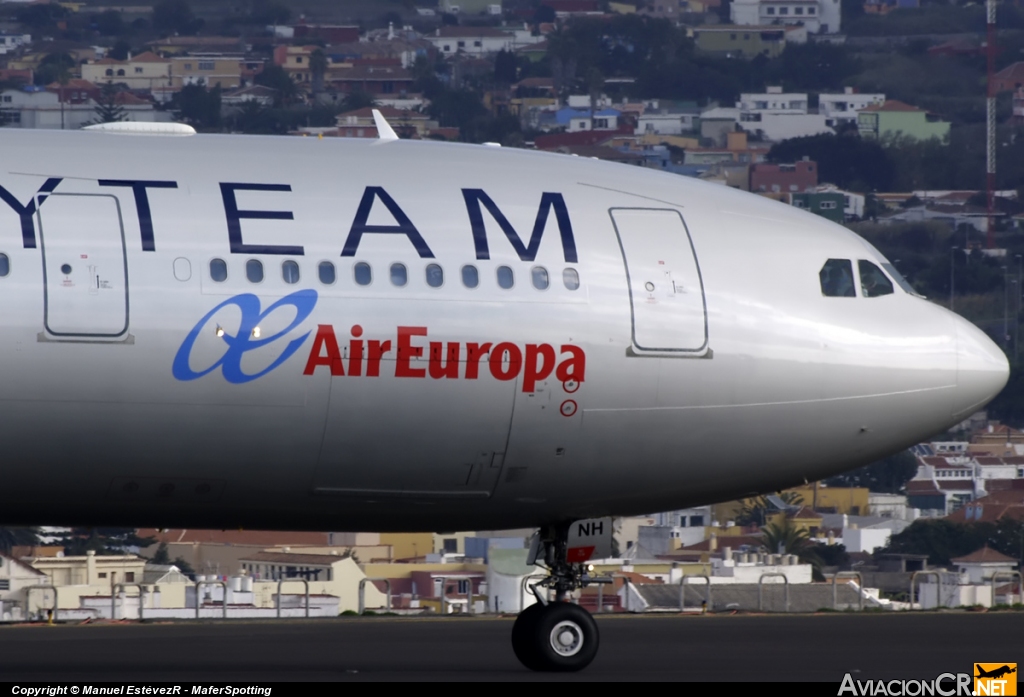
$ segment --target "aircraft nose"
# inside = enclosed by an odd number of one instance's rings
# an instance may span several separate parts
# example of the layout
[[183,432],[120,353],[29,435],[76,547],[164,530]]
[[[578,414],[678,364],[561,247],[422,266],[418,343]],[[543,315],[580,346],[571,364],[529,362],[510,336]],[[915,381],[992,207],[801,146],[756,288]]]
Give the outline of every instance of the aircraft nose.
[[965,418],[982,407],[997,395],[1006,384],[1009,376],[1009,365],[1006,355],[985,333],[963,318],[957,317],[955,321],[957,334],[957,387],[952,414],[954,418]]

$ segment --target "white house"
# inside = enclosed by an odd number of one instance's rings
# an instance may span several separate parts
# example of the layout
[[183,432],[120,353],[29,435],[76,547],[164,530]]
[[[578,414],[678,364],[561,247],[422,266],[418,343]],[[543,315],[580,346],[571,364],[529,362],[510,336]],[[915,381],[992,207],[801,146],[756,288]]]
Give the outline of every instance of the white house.
[[730,16],[733,23],[740,25],[770,25],[774,24],[793,25],[803,25],[811,34],[834,34],[840,32],[840,0],[734,0],[731,6]]
[[743,113],[767,113],[808,114],[808,93],[783,93],[780,86],[769,86],[764,93],[741,93],[740,98],[736,105]]
[[515,34],[490,27],[454,26],[444,26],[437,29],[434,35],[426,35],[424,38],[433,43],[442,56],[452,56],[460,53],[477,56],[481,56],[498,52],[502,50],[514,50],[517,46]]
[[[21,561],[4,555],[0,555],[0,620],[15,620],[27,618],[27,588],[42,585],[50,585],[49,579],[44,573]],[[40,601],[42,596],[37,596],[35,600]]]
[[973,584],[990,583],[993,576],[998,575],[1002,579],[1010,581],[1019,561],[990,548],[986,545],[972,553],[962,557],[951,559],[952,563],[957,566],[959,571]]
[[826,117],[826,123],[832,127],[846,123],[857,123],[857,113],[868,106],[885,104],[885,95],[881,93],[857,93],[850,87],[846,87],[843,93],[834,94],[826,93],[820,94],[818,112]]
[[31,43],[31,35],[27,34],[12,34],[0,32],[0,55],[6,54],[15,50],[22,46],[27,45]]

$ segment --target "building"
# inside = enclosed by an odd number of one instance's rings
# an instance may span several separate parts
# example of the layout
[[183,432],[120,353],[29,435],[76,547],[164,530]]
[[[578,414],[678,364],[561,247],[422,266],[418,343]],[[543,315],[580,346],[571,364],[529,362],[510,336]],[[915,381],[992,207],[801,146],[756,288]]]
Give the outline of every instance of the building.
[[27,618],[27,589],[34,586],[49,585],[50,581],[46,575],[23,561],[16,558],[0,554],[0,620],[7,621]]
[[[437,122],[431,120],[427,115],[411,111],[403,111],[388,107],[380,106],[378,110],[400,137],[425,137],[431,129],[437,127]],[[339,130],[338,135],[344,137],[357,137],[374,138],[378,137],[373,114],[373,108],[367,107],[360,109],[339,114],[336,118],[336,123]],[[420,548],[419,554],[427,554],[427,546]],[[400,559],[403,555],[396,549],[396,554]],[[429,545],[432,552],[432,541]]]
[[790,204],[794,206],[821,216],[836,223],[841,224],[845,221],[844,204],[845,198],[843,194],[838,192],[828,192],[809,191],[790,194]]
[[808,114],[808,93],[782,93],[782,87],[776,86],[769,86],[764,93],[741,93],[736,106],[743,113]]
[[408,94],[412,90],[415,79],[410,71],[397,65],[367,65],[332,71],[327,78],[328,85],[340,94],[359,92],[382,97],[397,97]]
[[951,559],[952,563],[957,566],[960,573],[966,576],[971,583],[979,584],[991,582],[992,578],[998,576],[1009,580],[1018,567],[1019,560],[1008,556],[990,548],[986,545],[980,549],[962,557]]
[[1013,92],[1024,87],[1024,61],[1020,61],[1014,63],[999,71],[993,77],[994,85],[996,92]]
[[[54,90],[38,87],[28,87],[17,90],[13,89],[0,92],[0,125],[34,129],[59,129],[74,130],[97,120],[96,103],[91,97],[85,98],[86,90],[75,90],[69,85],[60,90]],[[153,104],[125,92],[119,92],[115,98],[116,103],[124,109],[127,120],[145,122],[171,121],[170,113],[155,111]],[[63,92],[63,100],[58,92]]]
[[884,104],[886,95],[879,93],[859,93],[850,87],[846,87],[843,93],[834,94],[826,93],[819,94],[818,103],[818,113],[825,116],[827,126],[834,127],[850,123],[856,124],[859,112],[867,107]]
[[867,106],[859,112],[857,121],[859,133],[862,137],[879,139],[901,135],[919,140],[925,140],[934,137],[944,141],[948,139],[951,122],[942,121],[938,115],[896,100],[886,100],[883,104]]
[[755,192],[778,193],[785,193],[804,192],[818,185],[818,172],[816,162],[805,159],[791,164],[781,164],[759,163],[752,165],[750,171],[750,191]]
[[514,50],[520,45],[525,45],[533,42],[526,42],[519,44],[512,33],[491,27],[455,26],[445,26],[438,28],[433,36],[429,35],[424,37],[432,43],[440,54],[447,57],[462,53],[477,56],[483,56],[505,50]]
[[840,32],[841,17],[839,0],[734,0],[730,9],[730,18],[735,25],[800,25],[805,27],[810,34],[834,34]]
[[179,89],[184,86],[200,84],[210,88],[218,87],[224,90],[234,90],[243,86],[243,56],[235,54],[197,53],[184,56],[176,56],[170,59],[171,67],[171,87]]
[[706,25],[693,28],[693,35],[697,49],[704,52],[723,56],[750,59],[760,55],[773,58],[781,54],[785,47],[787,39],[785,28],[778,26],[733,26]]
[[82,78],[95,84],[125,84],[130,90],[149,91],[158,87],[167,87],[172,86],[171,61],[161,57],[152,52],[146,52],[122,61],[110,58],[106,58],[89,62],[81,66]]
[[14,51],[23,46],[31,44],[31,35],[27,34],[13,34],[0,31],[0,55],[6,54]]

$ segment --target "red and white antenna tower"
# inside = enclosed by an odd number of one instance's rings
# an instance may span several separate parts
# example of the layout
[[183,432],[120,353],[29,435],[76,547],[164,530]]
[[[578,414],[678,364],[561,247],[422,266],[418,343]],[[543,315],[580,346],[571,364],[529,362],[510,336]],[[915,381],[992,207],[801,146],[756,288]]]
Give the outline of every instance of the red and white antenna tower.
[[994,79],[994,74],[996,50],[996,0],[987,0],[986,4],[987,14],[987,39],[986,44],[987,66],[987,127],[986,132],[987,154],[986,160],[987,226],[987,248],[994,249],[994,214],[996,175],[996,91]]

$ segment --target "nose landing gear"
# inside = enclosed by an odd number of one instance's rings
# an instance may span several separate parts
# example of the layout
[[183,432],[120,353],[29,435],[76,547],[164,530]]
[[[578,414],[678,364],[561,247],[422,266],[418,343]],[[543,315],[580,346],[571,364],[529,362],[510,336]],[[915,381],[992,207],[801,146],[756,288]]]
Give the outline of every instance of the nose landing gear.
[[[540,556],[551,575],[530,587],[539,601],[521,612],[515,622],[512,632],[513,651],[525,667],[535,671],[571,672],[581,670],[591,663],[599,649],[599,634],[597,624],[588,611],[564,599],[570,592],[595,582],[604,582],[588,576],[583,563],[568,562],[567,556],[568,524],[541,528],[532,550],[530,563],[537,561]],[[555,592],[555,602],[547,600],[547,590],[553,588]]]

